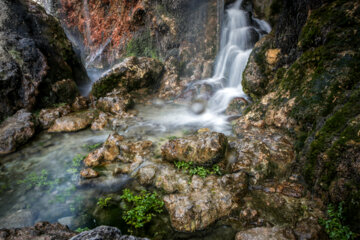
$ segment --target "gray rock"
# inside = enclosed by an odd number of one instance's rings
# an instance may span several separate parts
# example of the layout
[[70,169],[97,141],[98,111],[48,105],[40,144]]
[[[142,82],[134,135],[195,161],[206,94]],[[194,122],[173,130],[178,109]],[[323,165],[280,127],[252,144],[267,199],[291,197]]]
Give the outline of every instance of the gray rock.
[[16,150],[17,147],[27,142],[35,133],[35,127],[36,125],[33,118],[32,114],[23,109],[17,112],[14,116],[10,117],[0,124],[0,154],[7,154]]
[[69,240],[145,240],[145,238],[139,238],[132,236],[122,235],[121,231],[118,229],[114,227],[105,226],[101,226],[92,230],[81,233],[79,235],[75,236]]

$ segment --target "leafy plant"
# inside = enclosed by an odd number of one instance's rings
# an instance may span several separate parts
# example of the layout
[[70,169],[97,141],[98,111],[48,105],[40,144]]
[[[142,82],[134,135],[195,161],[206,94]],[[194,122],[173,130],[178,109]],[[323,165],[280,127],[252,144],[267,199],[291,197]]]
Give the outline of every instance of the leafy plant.
[[100,197],[97,203],[97,205],[101,208],[105,208],[109,206],[109,201],[113,198],[109,197],[104,198]]
[[354,239],[355,235],[350,229],[348,226],[343,225],[344,220],[345,220],[343,216],[343,206],[344,202],[341,202],[338,207],[338,209],[336,209],[334,205],[330,204],[328,207],[327,213],[328,215],[328,219],[319,219],[319,223],[324,227],[326,232],[332,240],[347,240]]
[[192,176],[195,175],[197,175],[203,178],[205,178],[209,175],[222,175],[220,168],[218,165],[214,165],[210,168],[211,169],[200,166],[196,166],[193,162],[189,162],[179,161],[174,163],[177,168],[188,174]]
[[124,189],[121,199],[125,200],[127,204],[126,205],[125,211],[122,218],[124,219],[126,223],[136,228],[141,228],[147,223],[151,221],[152,217],[156,216],[156,214],[164,212],[163,211],[164,202],[161,200],[156,192],[152,193],[148,192],[144,190],[140,194],[136,195],[128,189]]
[[22,184],[26,185],[27,188],[30,189],[34,187],[49,187],[51,188],[59,183],[60,180],[58,179],[53,180],[55,181],[50,181],[48,176],[48,172],[46,170],[42,170],[40,174],[32,173],[28,175],[25,179],[17,181],[18,184]]
[[85,144],[83,147],[90,151],[92,151],[98,148],[103,144],[101,143],[97,143],[92,145],[90,144]]
[[71,168],[67,169],[67,172],[73,174],[77,174],[79,172],[79,168],[80,168],[82,162],[86,156],[87,155],[78,154],[72,159],[72,163]]
[[76,229],[75,232],[81,233],[82,232],[91,230],[87,227],[81,228],[80,227]]
[[176,140],[178,138],[175,136],[170,136],[166,138],[169,140]]

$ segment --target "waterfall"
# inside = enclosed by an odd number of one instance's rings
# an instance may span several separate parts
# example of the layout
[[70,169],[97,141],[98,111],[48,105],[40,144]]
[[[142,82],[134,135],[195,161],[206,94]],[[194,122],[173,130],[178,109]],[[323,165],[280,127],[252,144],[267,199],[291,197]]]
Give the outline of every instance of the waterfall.
[[242,76],[248,61],[252,48],[257,41],[261,38],[264,33],[268,33],[271,31],[271,27],[264,21],[251,17],[250,13],[241,8],[243,0],[237,0],[230,8],[226,10],[226,17],[222,31],[221,36],[220,50],[216,62],[214,75],[212,78],[201,81],[200,84],[210,84],[214,88],[218,88],[214,95],[210,99],[208,102],[208,110],[219,115],[224,112],[232,99],[236,97],[242,97],[246,98],[242,88]]
[[[231,127],[228,121],[228,116],[224,113],[233,98],[240,97],[247,98],[242,88],[242,76],[246,66],[253,47],[260,38],[271,31],[270,25],[264,21],[252,17],[251,13],[243,9],[243,0],[238,0],[229,6],[225,13],[221,34],[220,49],[215,64],[213,76],[208,79],[200,80],[190,85],[185,92],[192,89],[199,90],[203,87],[207,89],[210,85],[212,95],[202,93],[196,96],[194,103],[190,106],[190,110],[179,108],[171,109],[162,116],[153,116],[151,120],[172,127],[190,126],[201,127],[208,127],[213,130],[227,133],[231,133]],[[202,104],[205,106],[198,106]]]

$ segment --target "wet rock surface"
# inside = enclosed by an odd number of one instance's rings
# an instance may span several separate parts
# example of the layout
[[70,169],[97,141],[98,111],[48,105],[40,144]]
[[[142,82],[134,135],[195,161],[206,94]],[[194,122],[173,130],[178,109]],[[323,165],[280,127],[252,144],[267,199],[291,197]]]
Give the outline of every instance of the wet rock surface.
[[71,238],[71,240],[147,240],[147,238],[138,238],[133,236],[123,235],[122,234],[120,230],[114,227],[104,226],[100,226],[92,230],[81,233],[78,235]]
[[39,116],[39,121],[42,127],[42,128],[46,129],[50,128],[57,119],[70,113],[71,111],[71,110],[70,106],[66,105],[65,106],[61,106],[56,108],[44,109],[41,110]]
[[0,154],[7,154],[16,150],[16,148],[26,143],[35,133],[36,123],[31,113],[27,112],[25,109],[20,110],[14,115],[8,118],[0,124]]
[[203,132],[196,135],[183,138],[174,139],[167,142],[161,149],[163,158],[168,161],[172,162],[177,161],[193,162],[200,165],[210,165],[217,162],[224,157],[225,152],[227,145],[227,139],[225,135],[221,133],[211,132]]
[[53,133],[56,132],[73,132],[81,130],[86,128],[90,126],[93,121],[95,117],[96,113],[94,110],[87,110],[85,111],[73,113],[63,117],[56,119],[54,123],[50,128],[48,131]]
[[161,62],[157,60],[151,58],[139,57],[129,57],[119,64],[114,66],[114,67],[103,75],[98,81],[93,84],[91,93],[96,97],[104,96],[109,92],[117,88],[123,88],[129,91],[135,90],[147,87],[153,87],[159,84],[160,77],[163,71],[163,66]]
[[[41,7],[31,1],[23,0],[19,1],[1,1],[0,32],[0,99],[0,120],[15,113],[18,110],[22,108],[31,109],[43,107],[64,101],[68,103],[73,101],[78,92],[75,82],[82,83],[87,81],[86,74],[84,70],[72,49],[71,45],[60,25],[54,17],[47,15]],[[71,89],[67,88],[71,85]],[[66,87],[67,91],[63,91]]]
[[80,233],[80,234],[72,231],[66,226],[56,223],[52,224],[48,222],[37,222],[33,227],[29,227],[12,229],[0,229],[0,238],[3,240],[32,240],[36,239],[57,240],[118,240],[147,240],[147,238],[140,238],[128,235],[123,235],[119,229],[114,227],[106,226],[100,226],[94,229]]

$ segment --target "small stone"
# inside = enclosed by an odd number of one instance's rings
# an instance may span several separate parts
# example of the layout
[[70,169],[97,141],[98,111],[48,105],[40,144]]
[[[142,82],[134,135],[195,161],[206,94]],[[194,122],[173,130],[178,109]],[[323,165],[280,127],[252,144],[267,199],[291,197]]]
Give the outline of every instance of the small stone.
[[82,177],[86,179],[97,178],[99,175],[100,174],[96,171],[90,168],[86,168],[86,169],[81,170],[80,174],[81,176]]

